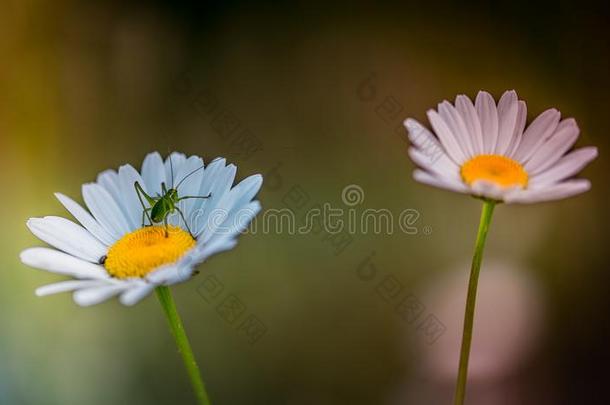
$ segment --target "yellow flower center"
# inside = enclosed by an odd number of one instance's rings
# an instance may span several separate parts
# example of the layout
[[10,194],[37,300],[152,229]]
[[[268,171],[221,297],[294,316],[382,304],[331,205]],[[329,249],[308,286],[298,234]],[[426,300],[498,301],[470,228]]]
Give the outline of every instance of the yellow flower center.
[[175,262],[196,244],[195,239],[187,232],[176,226],[168,226],[167,233],[165,226],[150,226],[139,229],[124,236],[111,247],[104,263],[109,274],[117,278],[143,277],[151,271],[163,265]]
[[507,157],[498,155],[480,155],[474,157],[463,164],[461,168],[461,175],[465,183],[472,185],[475,181],[482,180],[490,181],[502,187],[521,186],[526,188],[528,181],[528,175],[523,166],[516,161]]

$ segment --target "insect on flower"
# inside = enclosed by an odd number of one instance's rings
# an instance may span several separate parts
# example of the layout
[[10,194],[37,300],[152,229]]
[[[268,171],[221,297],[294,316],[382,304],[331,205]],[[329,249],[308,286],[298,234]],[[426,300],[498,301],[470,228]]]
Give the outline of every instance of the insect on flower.
[[[156,224],[163,223],[165,228],[165,236],[169,237],[168,226],[168,216],[176,212],[178,212],[186,227],[190,235],[195,238],[182,211],[178,205],[181,201],[189,199],[206,199],[211,197],[211,192],[206,196],[187,196],[179,197],[178,190],[181,184],[189,177],[205,167],[203,165],[189,173],[182,178],[175,187],[172,184],[168,190],[164,181],[161,184],[162,195],[157,194],[157,196],[152,197],[146,193],[138,181],[134,181],[134,187],[143,209],[142,216],[142,227]],[[173,165],[170,155],[169,159],[171,171],[171,178],[173,183]],[[147,201],[150,206],[146,207],[143,198]],[[144,223],[147,218],[149,223]]]
[[[196,267],[218,253],[233,249],[237,244],[238,238],[261,209],[260,202],[255,198],[264,181],[260,174],[254,174],[234,184],[238,167],[219,157],[206,164],[199,156],[188,156],[174,151],[165,159],[156,151],[146,156],[139,171],[127,163],[118,169],[101,172],[95,182],[84,184],[82,188],[84,207],[60,192],[55,195],[77,221],[55,216],[28,219],[27,226],[33,233],[51,247],[33,247],[22,252],[20,258],[26,265],[73,278],[41,287],[35,293],[40,296],[73,291],[75,302],[82,306],[95,305],[118,295],[123,305],[134,305],[160,286],[169,286],[187,281],[196,273]],[[190,220],[187,229],[176,208],[182,212],[185,219]],[[145,193],[134,192],[136,181]],[[185,199],[190,196],[211,198]]]
[[[261,209],[260,201],[254,200],[264,181],[260,174],[251,175],[234,185],[237,167],[218,157],[204,167],[203,158],[173,152],[165,161],[157,151],[147,155],[139,171],[129,164],[122,165],[118,170],[106,170],[99,175],[96,182],[84,184],[82,190],[85,208],[65,195],[57,193],[57,198],[79,223],[60,217],[29,218],[27,225],[33,234],[52,247],[35,247],[24,250],[20,256],[23,264],[73,278],[37,288],[36,294],[41,296],[63,292],[73,292],[74,301],[81,306],[95,305],[118,295],[122,304],[132,306],[154,291],[159,299],[185,364],[198,401],[202,404],[210,403],[196,362],[169,287],[188,280],[197,272],[196,267],[214,255],[235,248],[238,238]],[[169,223],[169,215],[178,212],[185,225]],[[188,224],[186,218],[193,218],[196,213],[199,220]],[[174,177],[174,164],[178,177]]]

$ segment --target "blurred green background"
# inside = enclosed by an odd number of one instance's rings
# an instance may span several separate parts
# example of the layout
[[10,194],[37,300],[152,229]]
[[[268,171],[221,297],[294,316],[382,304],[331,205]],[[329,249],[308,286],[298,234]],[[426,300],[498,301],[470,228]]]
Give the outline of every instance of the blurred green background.
[[[138,168],[147,152],[176,150],[210,159],[223,155],[238,165],[240,178],[259,172],[267,176],[259,197],[266,210],[294,204],[296,191],[308,207],[327,202],[342,208],[341,191],[349,184],[360,185],[366,197],[358,209],[418,210],[414,234],[381,235],[356,233],[344,247],[328,235],[245,234],[236,249],[204,263],[199,276],[173,290],[214,404],[445,404],[451,401],[467,270],[481,205],[476,200],[414,183],[401,121],[408,116],[423,120],[427,109],[462,92],[472,97],[482,88],[499,97],[505,89],[515,89],[527,103],[529,119],[552,106],[577,119],[582,132],[578,145],[598,145],[601,156],[582,173],[594,183],[588,194],[560,202],[530,206],[500,206],[496,213],[485,258],[477,324],[469,399],[472,404],[571,404],[608,402],[609,318],[607,147],[610,127],[610,11],[608,5],[566,1],[452,4],[433,2],[333,5],[298,2],[280,6],[271,2],[135,2],[4,0],[0,14],[0,174],[3,202],[0,212],[0,404],[40,404],[193,403],[190,386],[157,301],[152,296],[130,309],[113,301],[90,308],[78,308],[67,294],[37,299],[33,289],[61,278],[22,266],[17,256],[24,247],[41,244],[25,229],[29,216],[67,215],[51,194],[60,191],[80,200],[80,186],[104,170],[129,162]],[[236,297],[246,309],[232,324],[218,310],[227,297]],[[200,285],[212,275],[225,286],[219,297],[206,300]],[[403,299],[413,299],[424,311],[417,319],[404,319],[399,309]],[[239,326],[251,315],[264,325],[262,336],[255,340]],[[445,331],[431,339],[425,319],[436,319]]]

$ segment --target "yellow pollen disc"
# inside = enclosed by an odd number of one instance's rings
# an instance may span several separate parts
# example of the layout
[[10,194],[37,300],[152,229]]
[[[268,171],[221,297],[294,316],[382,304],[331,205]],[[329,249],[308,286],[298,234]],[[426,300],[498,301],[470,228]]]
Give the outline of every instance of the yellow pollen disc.
[[143,277],[151,271],[163,265],[175,262],[179,259],[189,250],[195,246],[196,242],[189,233],[176,226],[168,226],[167,233],[165,226],[149,226],[137,230],[126,235],[119,240],[110,248],[105,261],[105,267],[109,274],[117,278]]
[[469,160],[462,165],[461,170],[461,175],[465,183],[472,185],[475,181],[482,180],[490,181],[502,187],[521,186],[526,188],[528,181],[528,175],[523,166],[514,160],[504,156],[498,155],[479,155]]

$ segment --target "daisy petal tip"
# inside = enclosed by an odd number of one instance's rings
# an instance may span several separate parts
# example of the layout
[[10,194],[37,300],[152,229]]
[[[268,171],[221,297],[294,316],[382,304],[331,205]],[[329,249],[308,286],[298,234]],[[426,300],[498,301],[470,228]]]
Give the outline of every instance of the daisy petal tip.
[[428,174],[427,173],[420,169],[417,169],[413,171],[412,175],[413,179],[419,182],[421,182],[422,177],[424,177]]
[[251,176],[257,187],[260,188],[262,185],[264,180],[262,174],[258,173],[260,174],[255,174]]
[[489,98],[493,99],[492,95],[488,92],[484,90],[479,90],[477,94],[477,98]]
[[137,172],[134,167],[130,164],[124,164],[120,166],[118,170],[119,175],[124,175],[124,173],[129,172]]
[[553,107],[554,108],[550,108],[544,111],[539,115],[551,115],[552,117],[561,116],[561,114],[559,110]]
[[127,292],[120,295],[119,302],[123,305],[127,307],[132,307],[141,301],[152,291],[153,287],[140,287],[140,288],[133,290]]
[[85,299],[87,298],[82,294],[82,291],[75,291],[72,295],[73,301],[78,305],[82,307],[86,307],[92,305],[90,301],[90,300]]
[[22,263],[27,264],[26,262],[28,259],[29,254],[28,252],[31,248],[30,249],[26,249],[20,252],[19,255],[19,259]]
[[21,262],[27,265],[31,265],[32,260],[34,256],[36,256],[37,252],[37,248],[33,247],[34,248],[28,248],[24,250],[19,253],[19,258]]
[[139,301],[139,300],[130,299],[132,300],[121,298],[120,296],[119,301],[123,306],[128,307],[132,307],[136,305]]
[[79,306],[85,308],[94,305],[95,303],[85,299],[81,298],[74,293],[73,296],[73,301]]
[[455,103],[457,105],[463,103],[467,103],[471,102],[470,98],[465,94],[458,94],[457,96],[456,94]]
[[73,299],[76,304],[82,307],[87,307],[95,305],[106,301],[114,296],[118,292],[115,288],[103,287],[93,287],[75,291],[73,294]]
[[40,297],[42,297],[50,295],[50,294],[48,286],[42,286],[37,288],[36,288],[34,292],[35,296]]
[[421,132],[422,128],[421,124],[416,120],[412,118],[408,118],[404,120],[403,124],[407,131],[410,136],[416,136]]
[[157,158],[157,157],[161,158],[161,153],[160,155],[159,151],[155,151],[148,153],[145,157],[145,159]]
[[262,204],[257,200],[256,200],[252,202],[252,211],[256,214],[261,211],[262,207]]

